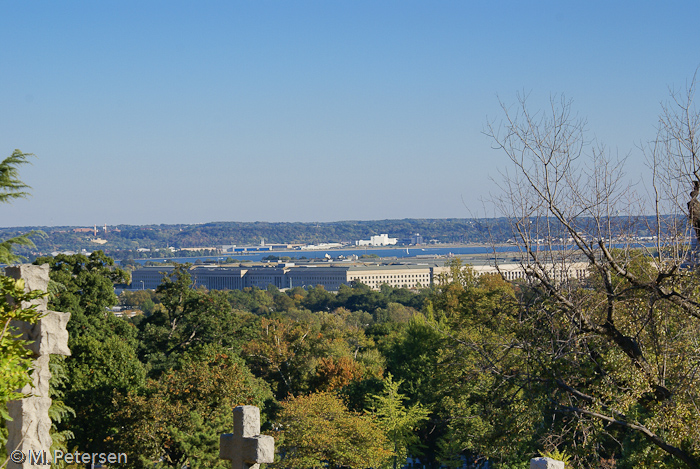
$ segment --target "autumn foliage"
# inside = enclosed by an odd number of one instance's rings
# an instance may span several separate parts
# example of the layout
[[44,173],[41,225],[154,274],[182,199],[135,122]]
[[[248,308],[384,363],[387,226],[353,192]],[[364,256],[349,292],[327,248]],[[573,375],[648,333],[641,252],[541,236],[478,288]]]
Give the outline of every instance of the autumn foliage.
[[344,467],[360,468],[379,467],[393,456],[390,443],[374,417],[368,414],[362,415],[349,411],[340,398],[331,393],[322,392],[288,399],[283,402],[279,419],[280,431],[278,435],[282,442],[283,450],[279,467],[298,468],[322,468],[327,467],[333,469]]

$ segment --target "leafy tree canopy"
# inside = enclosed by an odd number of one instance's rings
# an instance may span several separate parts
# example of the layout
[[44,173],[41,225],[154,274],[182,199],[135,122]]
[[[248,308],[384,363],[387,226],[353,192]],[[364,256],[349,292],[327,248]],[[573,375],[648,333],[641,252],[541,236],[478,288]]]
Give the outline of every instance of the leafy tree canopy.
[[226,468],[227,462],[218,459],[219,434],[231,432],[233,428],[233,408],[238,405],[254,405],[264,408],[266,403],[272,396],[268,385],[252,375],[240,358],[217,346],[206,346],[184,353],[176,367],[165,372],[157,379],[149,379],[144,389],[119,396],[116,401],[119,409],[115,420],[128,431],[117,434],[116,442],[130,454],[139,456],[129,459],[130,467],[159,467]]
[[295,469],[322,468],[338,469],[344,467],[364,468],[381,466],[393,455],[390,444],[385,434],[381,429],[376,418],[371,415],[362,415],[349,411],[339,398],[330,393],[323,392],[289,399],[282,403],[282,409],[278,423],[281,429],[279,442],[282,458],[277,467]]
[[[0,162],[0,203],[9,203],[18,198],[26,198],[29,194],[27,190],[29,186],[22,182],[19,178],[19,166],[29,163],[29,157],[35,156],[16,149],[11,155]],[[19,261],[21,258],[12,252],[12,248],[20,246],[29,247],[35,246],[30,237],[40,233],[36,231],[11,237],[0,242],[0,264],[8,264]]]
[[390,372],[383,382],[384,388],[382,394],[373,396],[375,400],[375,406],[373,410],[379,421],[379,425],[386,433],[389,440],[393,445],[394,456],[393,461],[394,469],[405,461],[409,454],[416,456],[420,455],[420,439],[416,431],[419,425],[428,418],[429,411],[419,403],[407,408],[403,405],[407,397],[399,392],[400,381],[395,382]]

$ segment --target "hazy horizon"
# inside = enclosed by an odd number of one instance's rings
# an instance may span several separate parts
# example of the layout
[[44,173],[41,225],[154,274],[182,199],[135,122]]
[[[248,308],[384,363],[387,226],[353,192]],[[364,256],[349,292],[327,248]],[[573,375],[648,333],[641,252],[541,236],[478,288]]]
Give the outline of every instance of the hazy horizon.
[[[463,220],[486,221],[508,219],[504,216],[497,216],[493,217],[419,217],[397,218],[337,220],[321,221],[317,220],[307,221],[281,221],[259,220],[248,221],[226,220],[209,221],[194,223],[144,223],[138,224],[130,223],[112,224],[107,224],[108,232],[110,227],[164,226],[192,226],[214,224],[225,224],[229,223],[236,224],[325,224],[364,223],[407,221],[448,220]],[[91,228],[96,227],[98,232],[102,232],[105,224],[95,223],[89,224],[63,225],[14,225],[0,226],[0,229],[30,229],[53,228]],[[656,214],[638,215],[643,218],[648,217],[656,218]],[[674,214],[661,214],[661,217],[677,216]],[[629,217],[625,215],[618,216],[624,219]],[[585,219],[588,217],[581,217]]]

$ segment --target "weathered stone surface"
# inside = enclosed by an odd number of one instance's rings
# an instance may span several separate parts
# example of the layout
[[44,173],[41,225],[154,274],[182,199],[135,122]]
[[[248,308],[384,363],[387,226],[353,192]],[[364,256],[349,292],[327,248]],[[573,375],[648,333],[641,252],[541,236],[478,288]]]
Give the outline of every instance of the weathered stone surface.
[[[9,460],[7,469],[23,469],[43,466],[30,458],[30,453],[37,455],[41,454],[50,455],[51,439],[50,434],[51,422],[48,412],[52,402],[49,396],[49,381],[51,377],[49,366],[50,354],[70,355],[66,325],[70,317],[69,313],[47,311],[47,301],[45,297],[25,305],[36,304],[38,312],[45,314],[34,326],[23,322],[13,322],[13,326],[17,327],[22,334],[22,339],[34,341],[27,345],[36,358],[33,365],[32,380],[34,386],[25,386],[21,392],[31,395],[29,398],[8,402],[8,410],[12,420],[7,422],[8,432],[8,441],[6,447],[9,453],[16,450],[22,451],[26,458],[24,462],[19,463]],[[46,291],[49,280],[49,266],[46,264],[41,266],[23,265],[5,268],[7,276],[17,279],[22,278],[25,282],[25,290],[30,291],[37,290]]]
[[258,408],[254,406],[239,406],[234,409],[234,428],[232,434],[224,434],[220,436],[220,459],[232,460],[232,469],[258,469],[260,463],[274,463],[274,440],[271,436],[260,435],[260,413]]
[[220,437],[219,458],[226,460],[233,460],[236,456],[236,439],[233,433],[219,435]]
[[26,347],[33,352],[34,356],[39,356],[45,354],[70,355],[70,351],[68,347],[68,333],[66,329],[66,325],[70,319],[70,313],[64,313],[44,310],[45,315],[34,325],[20,321],[13,321],[12,326],[17,328],[22,334],[21,339],[31,341]]
[[[33,342],[26,346],[37,356],[45,354],[71,355],[68,346],[68,333],[66,329],[66,325],[70,318],[70,313],[63,313],[51,311],[47,311],[47,298],[43,297],[23,306],[28,306],[35,303],[39,312],[46,314],[34,325],[19,321],[13,321],[12,325],[22,333],[21,339]],[[6,276],[17,279],[24,278],[26,291],[38,290],[46,291],[49,283],[49,264],[39,266],[31,265],[23,265],[6,267]]]
[[233,410],[234,420],[234,434],[243,437],[251,437],[259,434],[260,428],[260,413],[258,408],[254,406],[238,406]]
[[[30,397],[23,399],[9,402],[7,406],[12,421],[8,423],[8,439],[7,443],[8,453],[13,450],[20,450],[27,456],[30,451],[37,453],[45,451],[49,453],[51,442],[50,430],[52,421],[48,418],[48,413],[52,400],[47,397]],[[16,469],[40,467],[36,465],[30,465],[28,459],[20,465],[10,460],[7,465],[7,469]]]
[[70,351],[68,347],[68,333],[66,329],[66,325],[70,319],[70,313],[64,313],[52,311],[47,311],[45,316],[39,320],[33,329],[34,335],[33,339],[34,343],[30,344],[29,347],[36,355],[52,354],[63,355],[70,355]]
[[249,437],[243,439],[242,446],[242,453],[244,462],[252,465],[258,463],[270,463],[274,462],[274,441],[273,437],[265,435],[258,435]]
[[34,360],[34,369],[31,373],[32,380],[32,384],[27,385],[21,389],[21,392],[28,395],[41,396],[49,396],[49,383],[51,376],[49,365],[50,357],[49,355],[42,355]]
[[531,459],[530,464],[530,469],[563,469],[566,467],[564,462],[545,457],[539,457]]
[[[6,276],[16,279],[24,278],[25,284],[25,292],[33,291],[37,290],[46,291],[49,281],[49,264],[44,264],[39,266],[28,264],[4,267]],[[34,300],[29,304],[34,304],[38,305],[40,310],[47,310],[48,298],[43,296],[43,298]]]

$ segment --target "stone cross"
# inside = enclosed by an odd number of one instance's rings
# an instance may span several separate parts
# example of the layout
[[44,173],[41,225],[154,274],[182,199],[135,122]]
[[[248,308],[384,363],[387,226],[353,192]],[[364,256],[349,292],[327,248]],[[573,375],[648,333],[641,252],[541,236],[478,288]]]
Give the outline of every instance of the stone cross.
[[530,460],[530,469],[565,469],[565,463],[551,458],[545,457],[538,457]]
[[232,434],[221,434],[220,439],[220,459],[232,460],[232,469],[258,469],[260,463],[274,463],[274,440],[272,436],[260,435],[260,413],[259,408],[252,406],[238,406],[233,409],[234,425]]
[[[51,438],[50,434],[51,422],[48,411],[52,401],[49,395],[49,382],[51,375],[49,368],[49,354],[70,355],[66,326],[71,314],[51,311],[47,309],[48,299],[44,297],[22,306],[37,305],[37,311],[45,315],[36,324],[32,325],[25,322],[13,321],[12,325],[22,334],[22,339],[31,341],[27,346],[34,358],[32,377],[33,384],[24,387],[21,391],[31,397],[8,402],[8,411],[12,420],[7,422],[8,438],[6,446],[8,455],[17,450],[21,452],[25,459],[11,457],[7,464],[8,469],[22,469],[39,467],[47,463],[50,456]],[[5,268],[6,276],[16,279],[24,278],[26,291],[42,290],[46,292],[49,281],[49,264],[39,266],[27,264]]]

